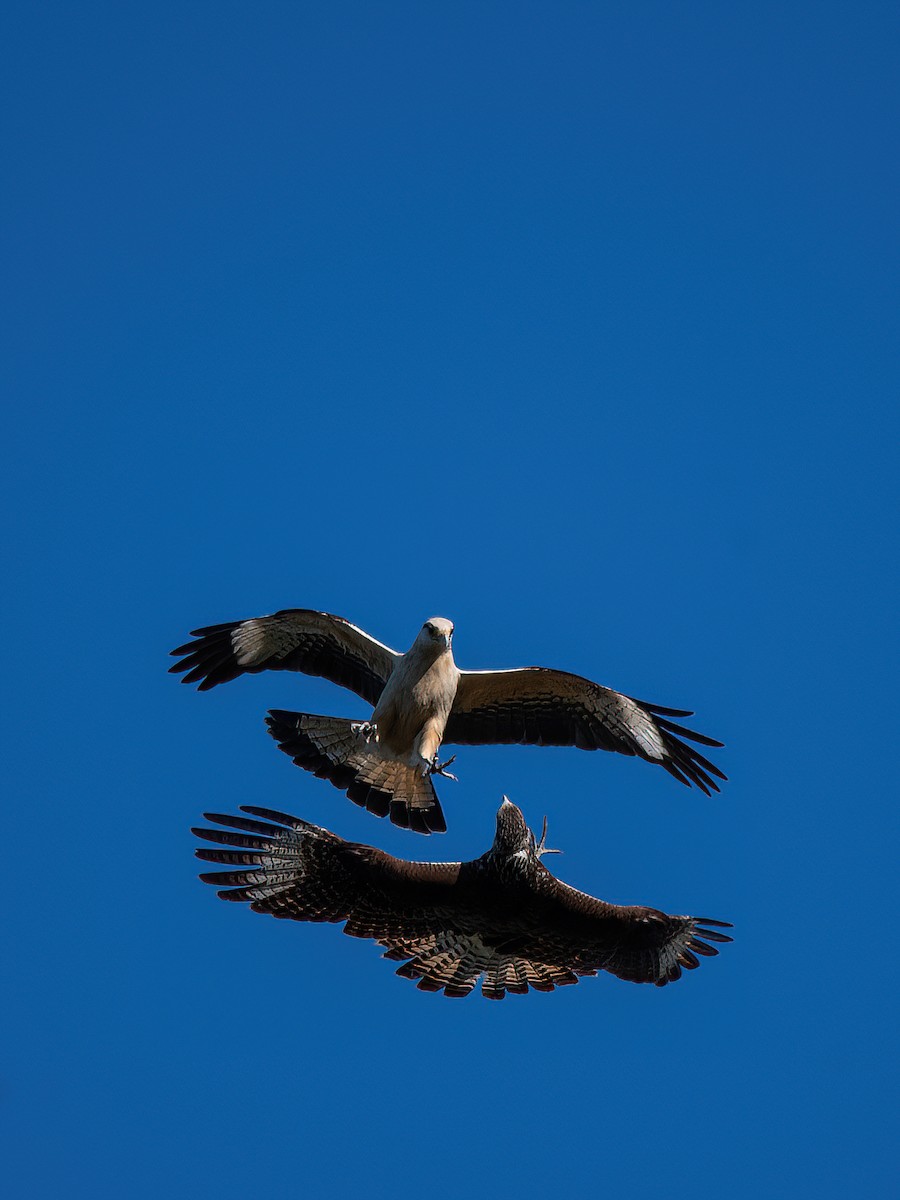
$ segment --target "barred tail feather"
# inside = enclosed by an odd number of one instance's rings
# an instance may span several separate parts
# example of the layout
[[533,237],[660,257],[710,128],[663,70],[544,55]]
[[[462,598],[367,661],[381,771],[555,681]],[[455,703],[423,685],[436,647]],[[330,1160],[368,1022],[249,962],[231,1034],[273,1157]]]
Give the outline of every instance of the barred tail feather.
[[358,723],[345,719],[290,712],[282,710],[271,710],[266,720],[269,731],[282,750],[290,756],[295,764],[330,782],[345,793],[355,803],[380,817],[388,815],[394,824],[424,834],[446,831],[446,823],[431,779],[409,764],[389,757],[381,750],[376,738],[367,739],[360,731]]
[[446,997],[460,998],[470,994],[481,978],[481,993],[486,999],[501,1000],[508,994],[525,994],[530,990],[548,992],[557,987],[578,983],[578,976],[570,967],[525,959],[514,954],[505,954],[485,943],[479,935],[449,930],[420,939],[405,939],[402,945],[389,948],[383,957],[397,961],[407,960],[395,971],[398,976],[415,981],[419,990],[434,992],[441,990]]

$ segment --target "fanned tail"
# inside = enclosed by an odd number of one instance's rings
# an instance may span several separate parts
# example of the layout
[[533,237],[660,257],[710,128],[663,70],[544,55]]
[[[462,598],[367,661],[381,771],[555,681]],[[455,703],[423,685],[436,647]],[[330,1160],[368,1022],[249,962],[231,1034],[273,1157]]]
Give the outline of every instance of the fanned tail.
[[446,831],[446,823],[431,779],[409,764],[389,757],[380,747],[376,736],[366,738],[358,723],[346,719],[291,712],[283,710],[271,710],[266,721],[270,733],[284,752],[299,766],[330,782],[344,792],[353,802],[380,817],[388,815],[394,824],[424,834]]

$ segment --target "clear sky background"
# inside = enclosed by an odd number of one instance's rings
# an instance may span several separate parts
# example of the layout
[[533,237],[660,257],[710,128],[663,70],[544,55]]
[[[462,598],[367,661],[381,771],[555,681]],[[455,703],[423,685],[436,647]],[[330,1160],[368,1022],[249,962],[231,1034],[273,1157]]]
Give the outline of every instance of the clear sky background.
[[[2,1107],[3,1175],[20,1197],[338,1196],[407,1197],[613,1195],[631,1198],[887,1195],[896,1171],[891,1041],[896,1025],[896,616],[890,605],[897,432],[898,11],[895,4],[219,3],[23,4],[6,8],[2,33],[5,465],[4,770],[6,781]],[[397,979],[376,948],[325,926],[285,925],[221,903],[197,880],[190,827],[204,810],[270,804],[409,858],[471,859],[488,848],[504,790],[565,854],[548,864],[568,882],[604,898],[733,920],[736,942],[669,989],[640,988],[605,976],[547,995],[452,1002]],[[166,674],[167,654],[194,627],[292,606],[339,612],[402,651],[430,614],[451,616],[462,667],[556,665],[665,705],[696,708],[695,727],[728,742],[716,758],[732,781],[710,800],[643,762],[571,749],[463,748],[455,784],[439,780],[450,832],[427,841],[376,820],[281,756],[262,728],[269,706],[366,716],[363,702],[321,681],[269,673],[199,695]]]

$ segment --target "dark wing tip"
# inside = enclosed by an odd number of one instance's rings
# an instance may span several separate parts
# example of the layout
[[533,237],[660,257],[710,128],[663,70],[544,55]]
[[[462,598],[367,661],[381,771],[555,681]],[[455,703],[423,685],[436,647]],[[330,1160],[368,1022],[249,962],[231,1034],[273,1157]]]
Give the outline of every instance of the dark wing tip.
[[241,805],[239,810],[252,816],[256,816],[273,823],[272,828],[273,833],[280,833],[279,826],[298,831],[319,830],[318,827],[296,816],[266,807],[251,805]]
[[228,828],[263,836],[275,840],[282,831],[278,826],[257,820],[252,820],[247,817],[230,814],[204,813],[204,819]]
[[724,747],[724,743],[672,721],[660,717],[657,722],[660,728],[664,729],[678,736],[708,747],[720,748]]
[[[684,785],[688,787],[692,786],[691,782],[674,763],[671,759],[665,759],[662,765],[669,773],[674,778]],[[703,788],[704,792],[707,789]]]
[[239,805],[240,810],[251,815],[264,817],[278,823],[289,825],[299,819],[294,816],[264,807],[252,805]]
[[269,709],[265,721],[268,727],[272,729],[279,725],[291,725],[292,727],[296,725],[297,719],[300,714],[286,710],[274,709]]
[[668,718],[692,716],[692,711],[675,709],[628,697],[653,717],[662,736],[665,748],[669,756],[662,765],[680,782],[697,787],[708,796],[720,790],[712,776],[727,782],[727,776],[697,750],[693,743],[712,748],[723,748],[723,742],[676,723]]
[[[661,761],[666,770],[681,782],[695,786],[708,796],[721,791],[715,780],[727,781],[727,776],[692,745],[682,739],[701,740],[692,731],[664,719],[656,718],[656,724],[661,734],[666,757]],[[723,745],[710,739],[704,739],[703,744]]]
[[689,717],[694,715],[694,710],[684,710],[663,706],[638,699],[635,697],[627,697],[641,707],[654,715],[669,717]]
[[727,943],[731,943],[734,939],[727,935],[695,925],[693,937],[698,936],[714,942]]

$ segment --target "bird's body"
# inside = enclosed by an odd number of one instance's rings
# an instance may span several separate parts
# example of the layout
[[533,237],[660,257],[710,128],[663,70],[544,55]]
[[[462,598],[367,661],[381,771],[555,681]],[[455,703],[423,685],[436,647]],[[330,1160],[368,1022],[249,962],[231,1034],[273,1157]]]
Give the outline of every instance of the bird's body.
[[219,887],[221,898],[249,902],[255,911],[300,921],[344,921],[347,935],[373,939],[386,949],[385,957],[404,963],[396,973],[417,981],[418,988],[458,996],[468,995],[481,977],[483,995],[494,999],[531,989],[549,991],[604,969],[626,980],[664,985],[698,965],[698,957],[718,953],[708,942],[728,942],[730,937],[703,926],[726,927],[725,923],[704,918],[671,916],[650,907],[615,907],[559,882],[542,864],[543,840],[538,844],[518,808],[505,799],[498,812],[495,841],[487,854],[467,863],[412,863],[371,847],[347,842],[324,829],[272,810],[244,807],[250,818],[207,814],[207,819],[227,829],[194,829],[197,836],[228,848],[196,850],[202,860],[238,868],[201,875],[202,879]]
[[325,677],[355,691],[374,707],[370,720],[361,722],[272,709],[266,723],[281,748],[298,764],[340,787],[355,802],[397,824],[426,834],[447,828],[431,776],[446,773],[436,757],[441,744],[517,743],[613,750],[659,764],[682,783],[695,785],[707,794],[726,776],[687,742],[719,747],[720,743],[668,719],[691,715],[687,710],[671,709],[637,700],[567,672],[538,667],[493,671],[459,671],[452,656],[453,623],[440,617],[427,620],[407,654],[398,654],[344,619],[312,610],[292,609],[264,617],[198,629],[195,639],[172,652],[183,660],[170,668],[203,691],[241,675],[269,669],[288,669]]
[[441,618],[432,618],[423,628],[408,652],[398,658],[375,707],[371,721],[380,744],[395,755],[405,759],[424,774],[431,772],[456,695],[460,673],[453,660],[451,645],[453,628],[451,623]]

